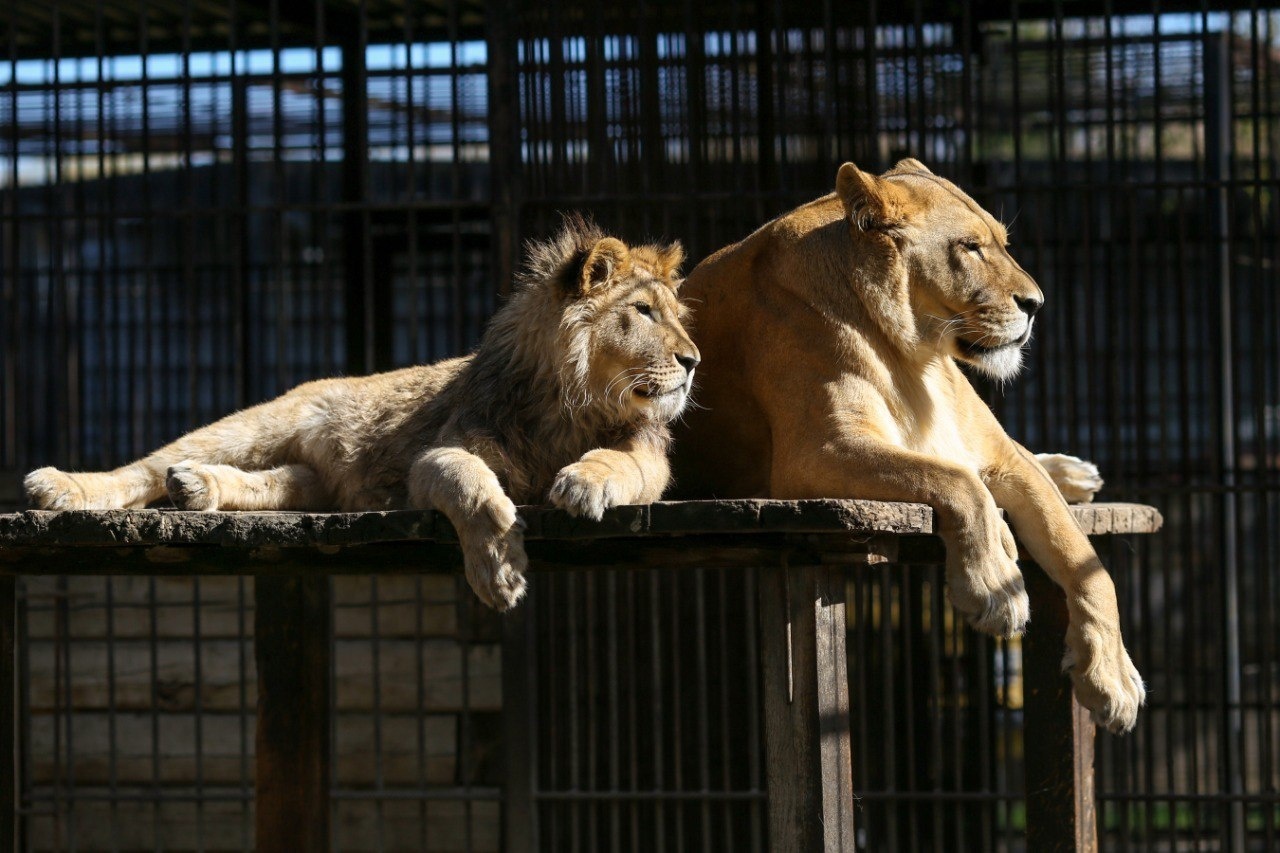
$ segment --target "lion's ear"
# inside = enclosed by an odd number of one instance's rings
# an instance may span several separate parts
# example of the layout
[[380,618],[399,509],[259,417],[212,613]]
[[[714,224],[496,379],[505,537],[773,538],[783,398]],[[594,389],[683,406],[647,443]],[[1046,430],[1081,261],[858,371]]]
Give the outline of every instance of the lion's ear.
[[669,280],[678,278],[679,270],[686,258],[685,252],[682,245],[679,241],[674,241],[659,252],[658,262],[660,277]]
[[579,275],[572,284],[579,295],[585,295],[606,284],[612,279],[629,273],[631,264],[630,252],[624,242],[612,237],[606,237],[596,242],[583,257]]
[[847,162],[840,167],[837,177],[836,190],[842,202],[849,221],[863,231],[888,231],[903,225],[906,219],[907,200],[901,190],[888,181],[859,169],[852,162]]

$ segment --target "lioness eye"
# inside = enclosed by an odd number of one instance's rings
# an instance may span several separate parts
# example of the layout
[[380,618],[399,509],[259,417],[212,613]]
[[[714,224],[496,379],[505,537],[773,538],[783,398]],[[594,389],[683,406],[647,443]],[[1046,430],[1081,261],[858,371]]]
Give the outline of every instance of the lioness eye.
[[638,302],[633,304],[633,307],[642,315],[648,317],[652,317],[652,309],[650,305],[646,303]]
[[981,258],[985,257],[983,253],[982,248],[979,242],[975,240],[965,240],[960,242],[963,248],[969,251],[974,252]]

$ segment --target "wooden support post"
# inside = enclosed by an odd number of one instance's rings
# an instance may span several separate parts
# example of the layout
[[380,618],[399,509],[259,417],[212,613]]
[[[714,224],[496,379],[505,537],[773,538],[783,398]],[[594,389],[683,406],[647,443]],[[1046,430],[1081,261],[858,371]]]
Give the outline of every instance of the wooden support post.
[[16,575],[2,575],[0,579],[0,851],[7,853],[16,849],[17,833],[17,734],[16,730],[17,688],[17,649],[16,644],[17,622],[16,597]]
[[759,591],[760,651],[764,697],[770,851],[777,853],[833,853],[855,849],[848,689],[845,644],[846,633],[844,579],[840,569],[830,566],[789,568],[784,566],[762,569]]
[[1094,784],[1094,726],[1087,711],[1076,702],[1069,679],[1061,670],[1068,616],[1064,595],[1039,566],[1024,562],[1024,571],[1033,617],[1023,641],[1027,810],[1027,850],[1050,853],[1097,853],[1097,815]]
[[331,610],[329,577],[318,574],[255,577],[255,647],[258,677],[256,752],[256,850],[284,853],[327,853],[330,849],[330,727],[329,723]]

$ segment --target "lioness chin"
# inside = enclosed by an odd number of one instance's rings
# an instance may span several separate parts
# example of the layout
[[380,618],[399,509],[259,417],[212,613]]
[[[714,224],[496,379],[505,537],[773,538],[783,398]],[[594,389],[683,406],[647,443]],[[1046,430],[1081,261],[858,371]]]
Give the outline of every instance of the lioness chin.
[[684,409],[700,354],[682,327],[678,269],[684,258],[680,244],[629,247],[579,218],[570,218],[555,239],[529,245],[527,268],[510,300],[494,315],[474,355],[365,377],[318,380],[190,433],[142,459],[109,472],[69,473],[45,467],[24,478],[28,499],[37,508],[61,510],[142,507],[167,495],[179,508],[191,510],[372,510],[404,507],[440,510],[450,519],[460,538],[468,581],[481,600],[501,611],[515,605],[524,593],[526,560],[515,504],[548,500],[573,514],[599,518],[609,506],[658,500],[668,483],[669,422]]
[[[702,262],[689,276],[683,294],[700,306],[693,336],[705,358],[699,381],[699,406],[677,432],[674,465],[682,497],[846,497],[923,502],[933,506],[946,550],[947,591],[953,604],[978,629],[1003,636],[1021,633],[1030,615],[1013,536],[998,511],[1003,507],[1029,553],[1066,592],[1070,616],[1065,662],[1079,699],[1097,722],[1116,732],[1132,729],[1146,692],[1122,642],[1114,585],[1042,463],[1009,438],[956,364],[962,362],[1002,380],[1016,373],[1044,295],[1008,253],[1006,229],[958,188],[910,158],[879,177],[846,163],[838,171],[836,192],[789,212]],[[1088,500],[1101,484],[1095,468],[1072,457],[1044,457],[1071,498]]]

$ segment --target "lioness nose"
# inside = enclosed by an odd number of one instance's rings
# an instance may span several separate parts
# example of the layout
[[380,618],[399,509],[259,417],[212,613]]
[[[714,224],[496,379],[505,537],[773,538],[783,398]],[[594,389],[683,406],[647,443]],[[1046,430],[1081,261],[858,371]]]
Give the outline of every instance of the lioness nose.
[[1026,313],[1029,318],[1034,316],[1043,304],[1043,298],[1036,296],[1014,296],[1014,300],[1018,307]]
[[696,355],[678,354],[675,357],[676,361],[685,369],[686,373],[690,373],[697,367],[700,362],[700,358]]

